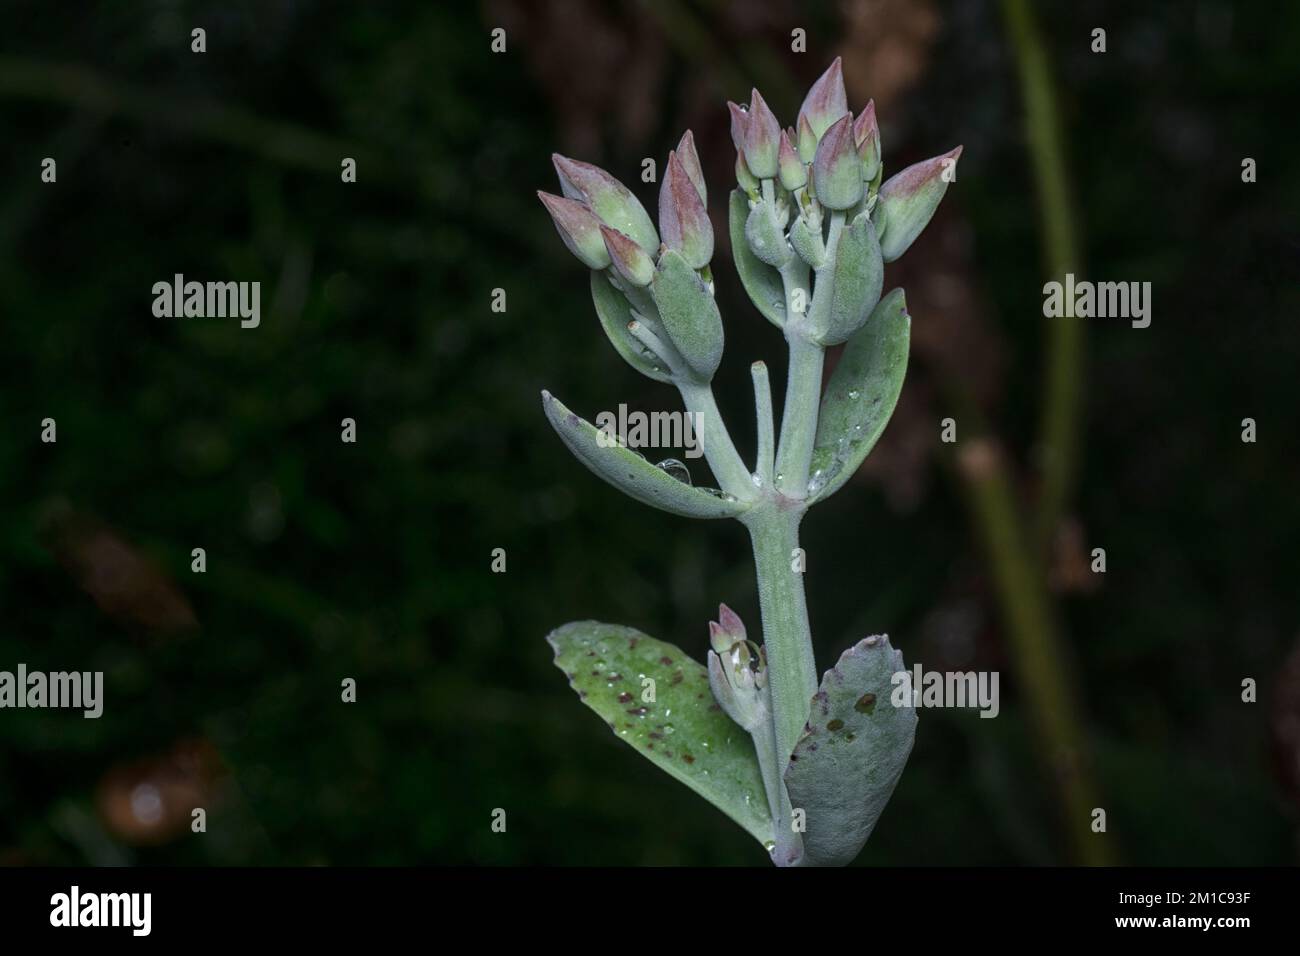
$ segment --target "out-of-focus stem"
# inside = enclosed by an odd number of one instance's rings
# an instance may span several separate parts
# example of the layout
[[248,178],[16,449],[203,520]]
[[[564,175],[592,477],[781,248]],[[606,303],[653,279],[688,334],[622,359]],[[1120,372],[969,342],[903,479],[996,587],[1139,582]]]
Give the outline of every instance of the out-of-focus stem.
[[[1025,128],[1038,198],[1046,268],[1049,278],[1063,282],[1065,274],[1082,268],[1076,221],[1071,195],[1065,145],[1047,53],[1032,4],[1024,0],[1002,0],[1009,38],[1018,66],[1025,107]],[[1050,321],[1039,437],[1041,455],[1042,481],[1034,542],[1041,550],[1050,545],[1073,490],[1079,450],[1082,410],[1082,385],[1086,340],[1081,319],[1063,315]]]
[[1092,811],[1100,805],[1092,780],[1082,713],[1068,663],[1067,648],[1056,622],[1039,560],[1030,546],[1028,532],[1020,519],[1011,477],[995,440],[980,436],[964,440],[953,464],[963,483],[972,519],[988,557],[1016,669],[1023,687],[1042,762],[1050,775],[1074,858],[1087,865],[1107,865],[1115,862],[1110,836],[1091,831]]

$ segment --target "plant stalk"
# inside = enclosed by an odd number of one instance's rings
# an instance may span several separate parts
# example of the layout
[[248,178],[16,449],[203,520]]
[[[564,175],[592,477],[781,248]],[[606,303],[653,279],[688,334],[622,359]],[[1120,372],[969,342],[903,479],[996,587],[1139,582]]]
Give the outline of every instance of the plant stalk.
[[777,766],[782,773],[807,721],[812,697],[817,692],[817,676],[801,570],[794,570],[798,539],[798,528],[805,509],[795,503],[778,496],[756,505],[740,518],[750,533],[754,556],[768,671]]
[[[1003,12],[1019,71],[1025,110],[1025,128],[1038,199],[1046,270],[1051,279],[1063,281],[1066,274],[1081,269],[1078,231],[1070,187],[1066,145],[1046,49],[1032,5],[1024,0],[1003,0]],[[1081,421],[1083,416],[1082,387],[1087,342],[1081,318],[1065,315],[1050,320],[1039,438],[1042,458],[1042,480],[1035,529],[1035,544],[1041,549],[1050,546],[1073,490],[1079,455]]]
[[776,466],[776,483],[778,491],[787,497],[800,500],[806,497],[809,471],[816,431],[817,418],[820,402],[825,349],[795,332],[789,338],[789,369]]
[[685,407],[701,425],[700,440],[707,461],[722,491],[742,501],[753,500],[756,491],[751,473],[746,467],[737,450],[722,418],[709,383],[699,384],[686,380],[679,380],[677,384]]
[[773,825],[773,836],[774,844],[770,851],[773,862],[782,867],[796,865],[803,859],[802,835],[794,831],[792,824],[793,817],[791,803],[783,778],[783,770],[786,762],[779,759],[772,721],[770,715],[751,732],[764,784]]

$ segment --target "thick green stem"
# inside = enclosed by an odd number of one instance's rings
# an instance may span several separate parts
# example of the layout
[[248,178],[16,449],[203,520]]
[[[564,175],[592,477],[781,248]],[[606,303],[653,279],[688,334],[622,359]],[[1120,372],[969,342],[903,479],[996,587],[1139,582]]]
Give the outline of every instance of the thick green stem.
[[[815,295],[803,314],[795,310],[794,293],[806,283],[806,271],[801,280],[788,269],[782,271],[787,303],[786,337],[789,345],[789,373],[776,464],[778,490],[787,497],[801,500],[806,497],[810,462],[814,445],[821,394],[824,348],[809,338],[823,321],[830,302],[829,266],[818,274]],[[827,242],[827,263],[833,262],[846,217],[842,211],[835,211],[831,217]],[[805,303],[808,291],[804,288]]]
[[705,456],[722,490],[740,500],[752,500],[756,492],[751,475],[736,449],[716,404],[710,384],[698,384],[687,381],[679,381],[678,386],[686,408],[700,424],[701,433],[697,436],[702,444]]
[[776,464],[776,484],[779,491],[787,497],[801,500],[806,496],[810,464],[815,437],[821,395],[824,349],[819,345],[803,337],[796,331],[789,336],[789,350],[790,362]]
[[766,655],[778,767],[782,772],[807,720],[812,697],[817,691],[816,670],[802,576],[804,563],[798,542],[798,528],[804,511],[797,503],[778,497],[753,507],[741,519],[750,533],[754,556]]

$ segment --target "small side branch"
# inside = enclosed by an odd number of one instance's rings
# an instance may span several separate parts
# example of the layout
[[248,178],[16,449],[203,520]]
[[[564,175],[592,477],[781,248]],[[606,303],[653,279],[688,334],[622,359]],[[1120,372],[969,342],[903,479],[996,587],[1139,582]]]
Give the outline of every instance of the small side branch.
[[774,419],[769,375],[765,363],[759,361],[751,365],[757,421],[757,449],[755,471],[763,487],[772,488],[774,472],[775,450]]

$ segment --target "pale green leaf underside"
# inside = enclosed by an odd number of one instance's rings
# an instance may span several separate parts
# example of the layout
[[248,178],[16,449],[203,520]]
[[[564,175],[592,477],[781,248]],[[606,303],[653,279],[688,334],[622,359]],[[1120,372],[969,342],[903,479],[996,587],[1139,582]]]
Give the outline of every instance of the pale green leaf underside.
[[881,300],[863,327],[848,340],[822,399],[810,469],[810,502],[825,499],[836,491],[853,475],[879,439],[895,408],[905,377],[909,353],[910,323],[902,289],[895,289]]
[[602,445],[603,433],[568,409],[545,390],[542,394],[544,410],[554,429],[574,455],[594,473],[638,501],[680,516],[711,519],[737,516],[744,510],[733,498],[716,496],[678,480],[630,449],[618,444]]
[[750,212],[747,197],[743,190],[738,189],[731,191],[729,210],[729,231],[735,265],[743,286],[751,299],[762,315],[779,328],[783,328],[786,318],[786,307],[784,287],[780,274],[775,268],[764,263],[755,256],[749,246],[745,231],[746,224]]
[[784,774],[792,806],[806,812],[805,863],[826,866],[852,863],[866,842],[894,790],[911,751],[918,717],[911,706],[895,707],[891,699],[894,693],[893,675],[904,667],[901,653],[891,647],[886,636],[868,637],[843,653],[837,665],[825,673],[819,691],[813,698],[809,721]]
[[[623,742],[712,803],[765,846],[772,842],[772,823],[752,738],[719,709],[711,692],[705,668],[673,645],[656,640],[632,628],[592,621],[566,623],[546,638],[555,651],[555,664],[564,672],[583,703],[597,713]],[[654,679],[654,701],[643,701],[644,677]]]
[[672,381],[671,373],[652,356],[647,355],[640,343],[632,336],[627,327],[632,318],[631,306],[624,295],[612,285],[606,272],[593,270],[591,274],[591,289],[594,306],[603,329],[618,353],[632,366],[646,376],[665,383]]

